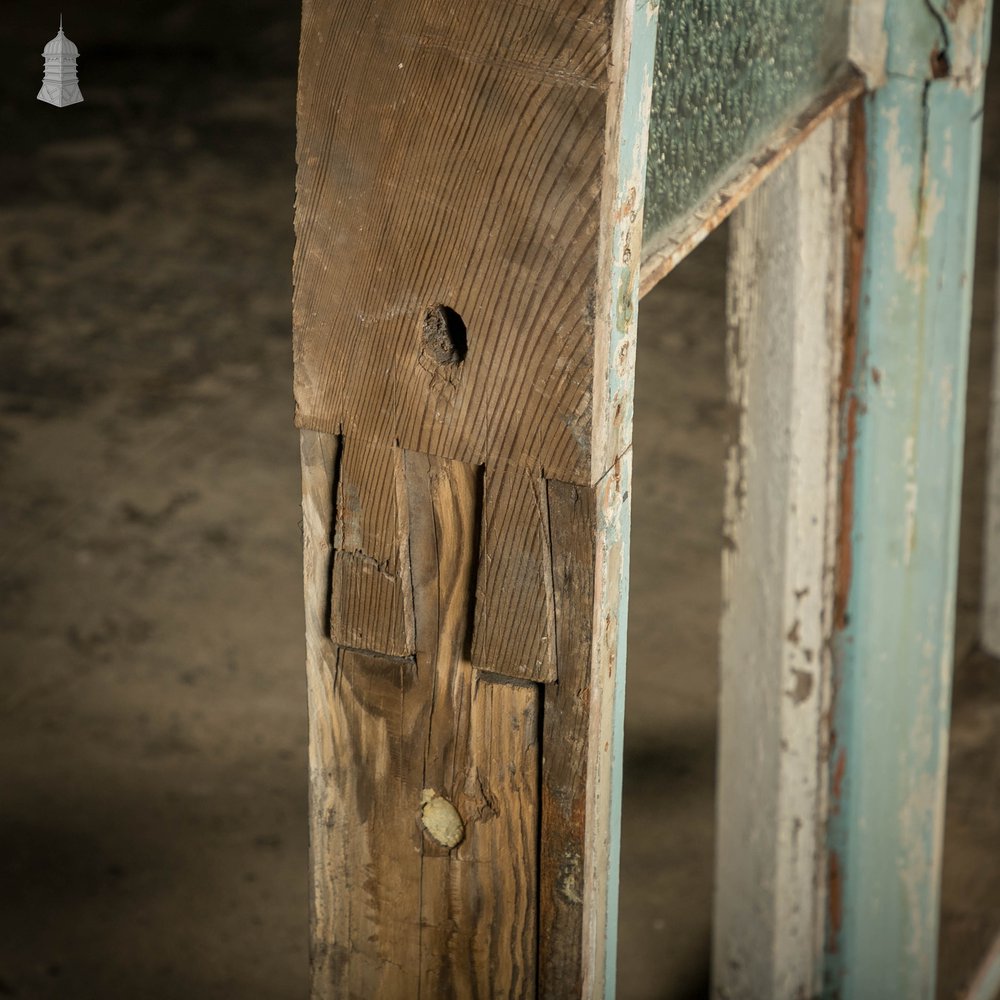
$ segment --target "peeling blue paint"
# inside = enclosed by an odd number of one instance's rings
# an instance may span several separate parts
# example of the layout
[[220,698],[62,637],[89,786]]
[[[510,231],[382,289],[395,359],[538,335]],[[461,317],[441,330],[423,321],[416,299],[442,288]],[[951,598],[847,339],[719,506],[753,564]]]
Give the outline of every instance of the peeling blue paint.
[[617,148],[617,189],[611,210],[610,275],[601,275],[601,281],[609,280],[611,293],[608,299],[610,339],[605,369],[595,371],[595,407],[602,416],[597,423],[593,451],[592,482],[596,483],[631,444],[632,429],[636,325],[649,115],[658,10],[658,0],[635,0],[632,18],[631,45],[628,54],[620,108]]
[[[898,1],[889,4],[890,66],[902,71],[866,99],[868,216],[858,320],[857,364],[851,390],[859,412],[854,452],[854,514],[851,529],[852,569],[845,627],[835,638],[834,763],[843,769],[833,782],[829,846],[839,871],[840,927],[829,927],[823,994],[831,998],[933,998],[935,989],[940,871],[950,698],[967,355],[979,162],[981,89],[950,78],[926,80],[928,43],[937,37],[927,24],[927,7]],[[918,67],[907,60],[922,45],[925,61]]]
[[635,0],[632,16],[632,30],[620,107],[618,143],[618,189],[615,193],[610,256],[611,274],[600,279],[610,281],[610,339],[606,373],[598,372],[596,378],[607,378],[603,427],[597,428],[605,447],[603,456],[595,446],[594,480],[606,472],[606,481],[598,491],[598,509],[606,519],[600,526],[603,548],[611,558],[602,571],[613,573],[616,579],[605,581],[617,601],[609,601],[606,610],[614,616],[615,640],[610,751],[610,813],[604,980],[604,997],[613,1000],[616,987],[617,933],[619,882],[629,558],[631,456],[636,332],[643,205],[650,104],[659,0]]
[[888,0],[885,25],[890,42],[885,69],[889,76],[903,76],[912,79],[926,79],[937,75],[931,64],[936,53],[946,56],[947,77],[970,90],[975,90],[980,84],[989,48],[989,0]]

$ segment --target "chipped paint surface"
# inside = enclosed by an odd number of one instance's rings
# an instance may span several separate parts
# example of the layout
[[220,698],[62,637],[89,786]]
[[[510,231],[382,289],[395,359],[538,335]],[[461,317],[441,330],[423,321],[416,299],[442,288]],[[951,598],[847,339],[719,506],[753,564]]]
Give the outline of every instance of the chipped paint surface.
[[[891,43],[890,64],[903,71],[866,100],[868,214],[854,367],[844,413],[854,413],[855,435],[841,475],[854,481],[848,590],[835,641],[836,674],[833,727],[837,737],[831,779],[826,996],[844,998],[894,996],[929,999],[934,996],[944,785],[946,767],[970,291],[978,171],[981,95],[954,78],[926,80],[923,66],[942,29],[927,10],[892,0],[887,21]],[[916,44],[924,45],[921,68],[909,61]]]
[[603,955],[603,967],[593,969],[594,980],[583,982],[583,996],[614,998],[616,980],[617,934],[626,660],[626,618],[628,602],[631,468],[633,459],[629,449],[596,487],[596,508],[598,512],[598,541],[596,553],[592,702],[600,707],[592,717],[589,744],[592,756],[588,764],[587,804],[592,815],[609,816],[608,826],[589,824],[584,893],[585,906],[592,916],[586,928],[585,951]]
[[606,149],[617,151],[616,183],[605,185],[601,209],[603,218],[599,265],[601,274],[595,349],[593,406],[594,412],[591,482],[595,485],[631,445],[632,436],[636,318],[638,303],[647,146],[658,0],[622,0],[622,15],[616,16],[616,28],[632,39],[618,84],[619,113],[608,115],[610,133],[606,138]]
[[728,451],[724,516],[723,599],[720,634],[720,682],[716,854],[712,995],[719,997],[815,997],[822,965],[823,865],[821,849],[825,791],[822,738],[830,663],[826,641],[833,604],[832,545],[836,475],[835,421],[844,265],[842,221],[847,198],[847,110],[824,124],[734,215],[731,231],[727,301],[728,404],[733,416]]
[[636,327],[651,84],[659,0],[617,0],[614,23],[611,102],[605,146],[609,158],[602,195],[598,290],[596,306],[591,480],[595,487],[598,516],[595,578],[592,665],[593,682],[587,775],[587,803],[590,816],[583,869],[584,939],[583,996],[614,998],[616,979],[617,932],[629,551],[631,458]]
[[887,75],[923,81],[938,78],[950,78],[955,85],[971,94],[981,88],[989,42],[989,0],[889,0],[886,7],[885,25],[889,41],[886,59]]
[[902,109],[897,104],[879,108],[881,117],[880,127],[884,134],[884,148],[887,159],[886,190],[887,218],[891,227],[895,269],[902,274],[910,272],[920,259],[914,252],[918,237],[918,206],[913,194],[915,183],[914,179],[919,163],[919,148],[915,145],[919,140],[921,131],[914,131],[914,123],[908,119],[905,133],[901,128],[900,117]]
[[888,37],[885,21],[886,0],[867,0],[867,2],[853,2],[850,6],[848,53],[849,59],[864,75],[869,87],[873,89],[884,82],[888,49]]

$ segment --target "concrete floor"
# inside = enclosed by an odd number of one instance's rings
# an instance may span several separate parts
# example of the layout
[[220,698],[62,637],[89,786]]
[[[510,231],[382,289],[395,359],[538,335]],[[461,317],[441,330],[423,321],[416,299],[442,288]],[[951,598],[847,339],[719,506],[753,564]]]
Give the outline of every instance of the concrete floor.
[[[300,588],[297,439],[292,423],[289,316],[297,5],[261,0],[204,5],[178,0],[168,4],[92,4],[83,16],[67,12],[66,31],[80,46],[84,105],[57,110],[37,102],[41,44],[53,35],[56,15],[20,3],[0,34],[0,800],[0,998],[289,999],[307,995],[306,728]],[[717,620],[722,486],[724,233],[719,233],[642,304],[640,333],[619,994],[624,1000],[700,997],[706,995],[712,862]],[[952,996],[1000,915],[1000,670],[974,650],[983,450],[992,298],[983,281],[976,297],[959,612],[959,655],[945,869],[941,996]],[[995,274],[1000,105],[988,110],[980,271]]]

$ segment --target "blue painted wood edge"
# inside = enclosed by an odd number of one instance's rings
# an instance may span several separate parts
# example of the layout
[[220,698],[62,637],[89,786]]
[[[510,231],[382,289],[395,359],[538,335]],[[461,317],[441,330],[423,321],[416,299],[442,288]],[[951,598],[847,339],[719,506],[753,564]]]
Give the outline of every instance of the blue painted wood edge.
[[615,474],[621,484],[620,502],[613,505],[614,516],[600,526],[605,546],[620,549],[616,647],[612,714],[610,812],[604,984],[604,997],[614,1000],[616,985],[623,755],[630,528],[631,432],[633,413],[635,340],[639,295],[639,275],[647,146],[659,0],[625,0],[624,9],[630,4],[632,22],[618,126],[618,181],[612,225],[611,275],[600,280],[610,280],[612,317],[608,370],[609,413],[618,413],[619,436],[611,435],[620,467]]
[[602,202],[602,226],[610,229],[607,255],[602,260],[601,282],[608,282],[609,295],[607,299],[609,341],[606,354],[598,350],[595,368],[595,423],[593,436],[591,482],[596,485],[632,442],[635,351],[648,136],[659,0],[622,0],[616,16],[630,21],[617,109],[612,109],[614,132],[608,136],[609,158],[613,149],[616,160],[611,172],[616,184],[611,203]]
[[857,427],[853,448],[853,516],[850,535],[851,569],[845,625],[834,637],[835,681],[828,847],[831,871],[823,995],[832,998],[933,998],[935,986],[941,849],[949,718],[966,373],[978,183],[982,86],[966,89],[951,79],[926,80],[893,76],[866,101],[868,213],[858,320],[857,358],[848,405],[856,407]]

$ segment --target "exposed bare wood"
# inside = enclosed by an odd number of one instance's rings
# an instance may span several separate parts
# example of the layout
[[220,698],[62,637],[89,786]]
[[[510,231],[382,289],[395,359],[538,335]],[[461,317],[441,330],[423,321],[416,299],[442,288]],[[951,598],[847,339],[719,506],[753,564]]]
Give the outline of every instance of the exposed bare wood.
[[397,513],[396,450],[388,447],[368,445],[352,439],[342,448],[337,477],[336,514],[330,619],[331,637],[341,645],[397,656],[410,655],[413,651],[413,625],[404,609],[404,596],[411,585],[406,577],[405,533],[401,532]]
[[556,649],[548,504],[544,479],[513,466],[502,466],[486,470],[483,510],[482,549],[478,577],[472,659],[478,668],[513,677],[548,682],[556,679]]
[[547,492],[550,516],[555,604],[555,643],[559,672],[558,682],[545,687],[541,809],[539,996],[548,1000],[581,995],[587,766],[587,745],[590,704],[596,516],[593,490],[549,480]]
[[310,895],[310,927],[314,1000],[327,1000],[331,993],[318,984],[329,982],[336,944],[346,941],[343,926],[339,926],[328,890],[333,881],[327,876],[329,859],[325,850],[326,818],[334,803],[329,797],[332,789],[326,778],[326,771],[333,751],[328,694],[336,664],[336,650],[328,636],[329,589],[332,554],[333,498],[335,470],[339,441],[336,436],[305,430],[300,433],[300,444],[303,498],[302,506],[306,668],[309,717],[310,869],[313,873],[313,890]]
[[[464,912],[478,915],[469,944],[476,976],[474,996],[534,997],[536,989],[538,861],[538,791],[541,738],[540,725],[541,689],[536,684],[487,680],[479,673],[474,690],[472,712],[473,773],[476,782],[473,797],[481,811],[472,824],[472,834],[457,851],[461,863],[459,884]],[[460,963],[466,958],[459,949],[455,960]]]
[[477,547],[480,477],[476,467],[408,452],[404,458],[409,515],[417,654],[427,726],[421,743],[409,749],[422,759],[424,797],[443,799],[456,810],[464,831],[456,848],[425,824],[420,921],[420,980],[425,996],[534,996],[535,971],[539,689],[534,685],[516,686],[488,681],[475,671],[467,657]]
[[[470,766],[470,707],[475,677],[467,656],[477,543],[478,469],[462,463],[404,451],[404,464],[410,538],[410,552],[418,661],[425,714],[430,718],[424,743],[411,749],[422,758],[423,786],[459,807],[456,797],[462,791]],[[425,845],[425,853],[434,854],[433,838]]]
[[[410,540],[416,659],[336,647],[323,633],[324,568],[328,561],[336,437],[304,431],[307,572],[310,582],[310,672],[315,933],[314,997],[395,997],[534,996],[537,943],[537,876],[540,686],[480,674],[468,660],[481,487],[479,469],[453,461],[403,452],[398,467],[404,504],[398,521]],[[394,484],[372,474],[361,489],[352,515],[362,522],[369,488],[375,499],[397,493]]]
[[[417,979],[417,951],[408,957],[391,944],[409,938],[393,932],[392,923],[412,909],[403,902],[408,897],[416,904],[419,887],[419,837],[411,816],[377,808],[381,801],[371,795],[376,782],[397,792],[403,785],[419,796],[419,776],[405,770],[411,759],[400,754],[404,727],[402,696],[414,673],[413,662],[339,651],[329,638],[327,625],[334,516],[333,491],[339,443],[336,436],[304,430],[301,434],[307,666],[310,732],[310,794],[312,891],[313,997],[318,1000],[344,996],[412,995]],[[386,836],[388,826],[397,836]]]
[[339,451],[339,440],[336,436],[310,431],[301,431],[300,444],[303,496],[302,509],[303,515],[304,577],[307,651],[309,666],[328,660],[331,665],[334,661],[328,636],[328,615],[333,536],[335,473]]
[[643,243],[640,284],[640,296],[645,295],[727,218],[816,128],[865,90],[865,81],[853,67],[847,67],[806,109],[777,131],[760,150],[748,159],[734,166],[706,198],[701,205],[675,225],[660,233],[647,233]]
[[412,660],[388,658],[341,648],[336,673],[327,677],[322,696],[327,707],[328,747],[323,776],[327,785],[320,843],[312,848],[322,850],[323,865],[317,875],[325,879],[322,889],[333,935],[322,943],[328,950],[323,979],[314,967],[314,998],[418,996],[420,939],[413,931],[418,919],[422,879],[419,829],[416,819],[422,785],[419,754],[413,752],[423,736],[425,720],[415,686],[417,670]]
[[[657,6],[645,0],[498,1],[467,17],[442,4],[397,0],[371,7],[305,0],[301,51],[294,319],[297,423],[343,441],[328,634],[342,645],[340,659],[315,671],[315,788],[313,826],[317,908],[317,996],[535,996],[597,996],[613,989],[627,554],[628,460],[646,132]],[[346,843],[360,788],[370,797],[356,845]],[[384,860],[396,902],[351,871],[381,879]],[[419,862],[415,900],[409,850]],[[553,495],[561,523],[549,523]]]
[[408,749],[422,761],[422,796],[443,799],[456,810],[464,832],[456,847],[424,822],[420,925],[421,989],[424,996],[533,995],[535,978],[537,813],[539,688],[491,682],[478,675],[467,658],[478,531],[481,480],[477,469],[458,462],[406,452],[404,457],[420,692],[425,721],[421,741]]
[[629,569],[630,496],[632,477],[632,455],[629,449],[594,488],[595,531],[594,590],[587,753],[586,823],[584,865],[584,928],[582,997],[614,996],[616,968],[622,767],[624,727],[626,633],[624,620],[628,603]]
[[[511,461],[574,481],[588,481],[598,239],[613,6],[604,0],[489,3],[473,17],[457,16],[452,6],[400,1],[378,6],[306,0],[303,10],[299,100],[297,234],[294,301],[297,422],[304,426],[476,463]],[[442,330],[440,305],[453,310],[466,329]],[[441,333],[463,343],[439,351]]]
[[454,779],[454,803],[464,823],[464,838],[451,853],[424,837],[421,955],[422,997],[535,997],[537,948],[537,817],[540,689],[533,683],[490,679],[472,670],[471,705],[461,706],[468,714],[465,771]]

